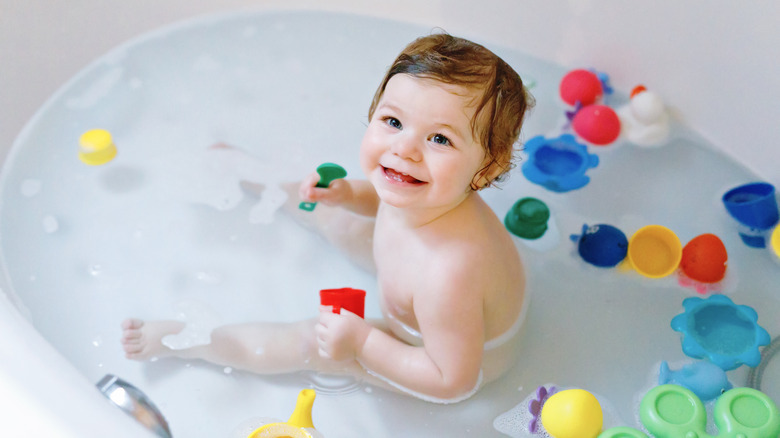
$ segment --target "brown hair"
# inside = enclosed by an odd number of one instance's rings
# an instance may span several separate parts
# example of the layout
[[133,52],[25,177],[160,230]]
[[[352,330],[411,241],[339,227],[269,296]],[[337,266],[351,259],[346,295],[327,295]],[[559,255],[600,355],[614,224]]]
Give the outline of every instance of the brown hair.
[[496,165],[500,170],[494,179],[487,182],[487,188],[513,168],[513,146],[518,140],[525,112],[534,105],[533,97],[527,92],[519,75],[505,62],[491,51],[476,43],[444,33],[438,33],[419,38],[408,45],[398,56],[387,72],[375,94],[367,115],[371,119],[390,79],[397,74],[408,74],[415,77],[433,79],[444,83],[462,86],[482,92],[472,123],[472,133],[486,151],[487,164],[477,174],[471,185],[475,191],[482,187],[475,186],[478,177],[489,172]]

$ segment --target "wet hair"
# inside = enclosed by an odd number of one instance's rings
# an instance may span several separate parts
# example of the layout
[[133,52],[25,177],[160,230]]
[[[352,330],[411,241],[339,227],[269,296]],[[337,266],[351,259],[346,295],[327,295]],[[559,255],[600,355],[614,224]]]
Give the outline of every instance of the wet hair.
[[518,141],[525,113],[534,105],[534,99],[526,90],[520,77],[509,65],[491,51],[476,43],[444,33],[438,33],[418,38],[407,46],[398,56],[388,70],[375,94],[368,113],[370,121],[390,79],[397,74],[406,74],[419,78],[426,78],[453,85],[462,86],[479,93],[475,116],[471,123],[472,136],[484,147],[487,163],[475,176],[471,184],[471,189],[478,190],[477,182],[482,174],[491,172],[495,165],[500,169],[496,177],[483,187],[490,186],[499,181],[514,167],[513,158],[514,145]]

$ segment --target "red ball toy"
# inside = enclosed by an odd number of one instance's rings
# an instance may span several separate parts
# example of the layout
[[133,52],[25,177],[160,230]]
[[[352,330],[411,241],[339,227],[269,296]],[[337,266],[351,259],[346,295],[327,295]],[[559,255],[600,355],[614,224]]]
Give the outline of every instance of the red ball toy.
[[597,75],[590,71],[582,69],[578,69],[569,72],[563,78],[559,86],[559,91],[561,99],[566,103],[573,106],[578,102],[583,106],[591,105],[598,101],[603,95],[603,90],[601,82]]
[[572,121],[572,127],[578,136],[592,144],[602,146],[611,143],[617,139],[620,133],[621,126],[619,118],[613,109],[604,105],[589,105],[579,110],[575,115]]

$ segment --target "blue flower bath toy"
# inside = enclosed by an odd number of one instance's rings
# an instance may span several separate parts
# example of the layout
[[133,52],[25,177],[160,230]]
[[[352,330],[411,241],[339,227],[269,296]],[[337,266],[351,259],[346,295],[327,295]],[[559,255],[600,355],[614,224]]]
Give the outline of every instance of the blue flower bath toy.
[[597,155],[588,153],[586,145],[578,143],[573,135],[565,134],[559,137],[549,139],[542,136],[538,136],[531,139],[525,144],[525,150],[528,155],[528,160],[522,165],[522,172],[529,181],[541,185],[554,192],[565,192],[581,188],[590,181],[590,177],[585,174],[588,169],[596,167],[600,161]]

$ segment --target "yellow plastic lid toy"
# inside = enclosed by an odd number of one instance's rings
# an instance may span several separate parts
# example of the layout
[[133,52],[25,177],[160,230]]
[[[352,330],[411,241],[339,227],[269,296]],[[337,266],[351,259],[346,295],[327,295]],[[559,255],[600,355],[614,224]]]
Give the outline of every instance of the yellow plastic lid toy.
[[111,134],[107,131],[102,129],[94,129],[84,133],[80,138],[79,143],[79,159],[86,164],[94,166],[104,164],[112,160],[117,155],[117,149],[113,142]]
[[258,428],[251,433],[247,438],[281,438],[285,437],[296,438],[314,438],[311,432],[314,428],[312,421],[311,414],[313,404],[316,394],[314,390],[310,389],[304,389],[300,391],[296,404],[295,410],[286,423],[278,422],[266,424]]

